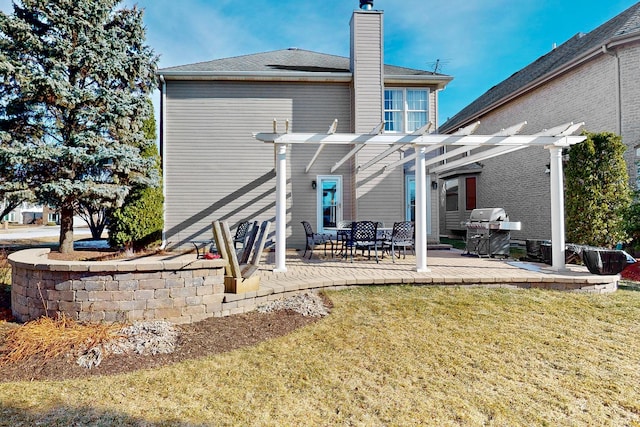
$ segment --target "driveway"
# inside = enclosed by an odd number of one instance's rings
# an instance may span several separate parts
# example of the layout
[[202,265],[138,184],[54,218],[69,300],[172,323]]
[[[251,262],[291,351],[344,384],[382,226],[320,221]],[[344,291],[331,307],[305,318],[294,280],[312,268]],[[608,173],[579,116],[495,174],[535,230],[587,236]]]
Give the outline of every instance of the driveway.
[[[27,239],[32,239],[48,237],[58,237],[60,233],[60,226],[25,226],[23,227],[10,228],[7,230],[0,226],[0,242]],[[88,227],[79,227],[74,229],[74,236],[82,236],[82,238],[90,237],[91,233]]]

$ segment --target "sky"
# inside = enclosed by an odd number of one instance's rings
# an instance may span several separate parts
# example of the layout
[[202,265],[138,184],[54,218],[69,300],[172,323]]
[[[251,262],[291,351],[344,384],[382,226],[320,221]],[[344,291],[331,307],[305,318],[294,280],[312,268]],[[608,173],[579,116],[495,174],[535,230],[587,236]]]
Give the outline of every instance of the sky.
[[[386,64],[431,71],[438,65],[437,71],[455,78],[439,96],[439,125],[444,122],[493,86],[550,51],[554,44],[560,45],[579,32],[589,32],[634,4],[634,0],[450,0],[374,0],[374,9],[384,11],[384,59]],[[159,56],[159,68],[295,47],[322,53],[349,57],[349,24],[352,12],[360,6],[358,0],[319,0],[315,1],[291,0],[125,0],[121,5],[143,7],[148,43]],[[11,0],[0,0],[0,11],[12,12]]]

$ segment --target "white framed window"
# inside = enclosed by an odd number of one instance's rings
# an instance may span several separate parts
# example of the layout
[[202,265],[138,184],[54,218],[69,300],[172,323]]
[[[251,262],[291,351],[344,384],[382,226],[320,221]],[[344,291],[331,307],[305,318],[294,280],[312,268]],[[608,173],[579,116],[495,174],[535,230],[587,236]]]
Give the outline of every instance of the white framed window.
[[48,216],[48,222],[51,223],[58,223],[60,218],[59,214],[57,213],[49,213]]
[[16,222],[16,216],[15,212],[9,212],[9,213],[5,215],[2,219],[2,222],[6,222],[4,221],[11,222]]
[[410,133],[423,126],[427,123],[428,119],[429,89],[394,88],[385,90],[384,112],[385,118],[385,131],[389,132],[406,133]]

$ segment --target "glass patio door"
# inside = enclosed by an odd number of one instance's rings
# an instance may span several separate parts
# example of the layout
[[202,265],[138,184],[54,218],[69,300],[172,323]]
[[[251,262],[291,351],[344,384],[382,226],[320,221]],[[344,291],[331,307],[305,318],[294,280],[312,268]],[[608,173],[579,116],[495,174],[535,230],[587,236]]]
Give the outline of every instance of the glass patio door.
[[406,197],[405,202],[405,221],[415,221],[415,203],[416,199],[415,188],[415,175],[406,175],[406,182],[405,193]]
[[[415,221],[416,188],[415,175],[406,175],[405,180],[405,221]],[[427,218],[427,234],[431,234],[431,177],[427,174],[426,189],[426,198],[427,210],[426,214]]]
[[336,227],[338,222],[342,220],[342,176],[318,176],[317,181],[317,206],[318,208],[317,217],[318,228],[321,233],[326,227]]

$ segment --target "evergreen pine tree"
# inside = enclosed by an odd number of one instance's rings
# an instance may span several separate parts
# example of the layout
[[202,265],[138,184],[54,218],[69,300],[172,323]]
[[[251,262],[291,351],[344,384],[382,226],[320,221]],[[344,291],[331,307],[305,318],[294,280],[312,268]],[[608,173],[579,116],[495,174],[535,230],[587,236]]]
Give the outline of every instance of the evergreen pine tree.
[[[123,246],[128,250],[136,250],[144,248],[151,244],[159,242],[162,238],[163,220],[163,191],[161,186],[152,187],[146,186],[135,186],[125,200],[123,206],[109,211],[109,241],[111,246]],[[156,124],[154,115],[150,114],[145,121],[143,127],[147,140],[156,141]],[[161,173],[161,162],[157,148],[155,144],[147,147],[143,152],[143,156],[154,159],[158,173]],[[153,112],[153,105],[149,99],[150,108]]]
[[33,200],[59,208],[61,217],[60,252],[73,252],[73,216],[80,200],[91,200],[105,206],[120,206],[133,185],[156,186],[159,180],[154,158],[141,156],[150,144],[143,133],[143,122],[149,113],[148,96],[155,87],[156,55],[145,43],[145,32],[142,21],[142,11],[136,8],[118,8],[119,0],[22,0],[14,4],[14,13],[10,15],[0,12],[0,161],[4,162],[0,187],[0,193],[20,186]]

